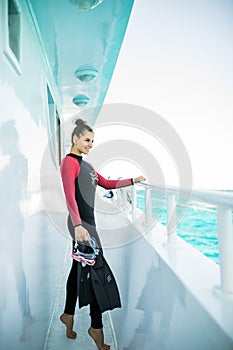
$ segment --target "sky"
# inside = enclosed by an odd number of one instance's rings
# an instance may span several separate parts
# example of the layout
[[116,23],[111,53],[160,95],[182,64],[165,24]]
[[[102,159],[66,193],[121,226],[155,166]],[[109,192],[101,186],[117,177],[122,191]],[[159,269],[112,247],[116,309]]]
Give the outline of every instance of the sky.
[[[217,189],[233,189],[233,89],[233,0],[142,0],[135,0],[125,37],[106,98],[104,104],[123,103],[141,106],[154,112],[166,120],[177,133],[184,144],[192,164],[193,184],[194,188]],[[178,177],[174,170],[178,166],[172,154],[168,152],[164,144],[163,151],[153,135],[148,136],[148,129],[143,135],[141,119],[138,131],[135,127],[127,133],[133,139],[154,154],[169,184],[177,185]],[[132,173],[135,174],[143,168],[143,164],[132,164]],[[124,168],[130,172],[130,162],[124,162]],[[121,132],[111,133],[111,138],[118,138]],[[110,175],[109,168],[105,163],[103,170]],[[164,161],[157,154],[163,155],[168,160]],[[98,131],[96,137],[98,145]]]

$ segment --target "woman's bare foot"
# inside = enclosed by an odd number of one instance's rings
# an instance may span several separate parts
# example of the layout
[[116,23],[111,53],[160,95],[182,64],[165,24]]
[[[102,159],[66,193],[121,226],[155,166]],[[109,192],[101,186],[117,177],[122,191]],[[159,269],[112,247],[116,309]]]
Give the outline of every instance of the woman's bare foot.
[[95,342],[98,349],[99,350],[109,350],[111,346],[104,344],[104,339],[103,328],[99,329],[96,329],[91,327],[88,329],[88,333],[89,335],[94,341]]
[[73,315],[68,315],[70,314],[63,313],[60,317],[61,322],[66,325],[66,336],[71,339],[75,339],[77,336],[76,332],[73,331],[73,325],[74,319]]

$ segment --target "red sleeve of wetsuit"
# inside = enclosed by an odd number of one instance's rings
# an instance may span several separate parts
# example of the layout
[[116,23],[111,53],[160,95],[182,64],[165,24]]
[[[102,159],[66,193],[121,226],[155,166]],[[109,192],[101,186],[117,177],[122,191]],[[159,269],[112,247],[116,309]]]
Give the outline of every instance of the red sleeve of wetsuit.
[[132,178],[128,179],[114,180],[110,180],[105,178],[98,173],[98,185],[106,189],[114,189],[128,186],[133,185],[133,180]]
[[75,197],[75,179],[76,179],[78,175],[80,170],[80,166],[77,160],[71,157],[65,157],[62,162],[60,168],[63,185],[64,191],[65,194],[67,207],[70,215],[73,226],[77,226],[82,224],[81,220],[77,203]]

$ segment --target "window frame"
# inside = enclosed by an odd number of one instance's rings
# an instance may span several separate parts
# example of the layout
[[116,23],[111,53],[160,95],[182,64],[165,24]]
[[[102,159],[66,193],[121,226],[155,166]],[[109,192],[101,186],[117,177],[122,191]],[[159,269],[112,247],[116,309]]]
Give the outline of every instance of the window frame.
[[61,123],[60,118],[54,98],[48,82],[47,81],[46,87],[47,102],[48,124],[48,128],[49,146],[51,154],[52,160],[56,168],[60,167],[61,159],[61,140],[60,125]]
[[[19,4],[18,0],[4,0],[3,1],[2,27],[3,29],[3,53],[5,57],[12,67],[17,74],[20,75],[22,74],[21,67],[21,56],[22,26],[22,11]],[[18,15],[19,15],[19,32],[18,36],[19,44],[19,49],[18,58],[12,49],[10,45],[9,28],[9,1],[13,3]]]

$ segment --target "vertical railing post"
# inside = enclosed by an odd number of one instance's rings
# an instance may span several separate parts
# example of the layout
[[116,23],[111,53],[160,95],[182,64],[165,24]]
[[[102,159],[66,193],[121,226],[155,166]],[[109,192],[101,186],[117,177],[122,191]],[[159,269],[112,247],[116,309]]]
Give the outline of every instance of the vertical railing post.
[[218,238],[219,250],[220,270],[221,286],[221,290],[223,294],[233,294],[233,242],[232,219],[232,214],[231,209],[226,208],[222,207],[218,207]]
[[167,196],[167,204],[166,202],[167,208],[167,243],[169,244],[173,244],[177,243],[177,234],[176,227],[177,223],[176,218],[176,201],[175,194],[172,194],[168,193]]
[[124,209],[127,205],[128,203],[128,199],[127,190],[128,192],[127,188],[122,188],[122,206]]
[[134,185],[135,186],[131,186],[132,195],[131,193],[132,199],[132,204],[131,202],[132,210],[132,220],[134,221],[136,214],[136,207],[137,205],[136,200],[137,202],[136,195],[136,186]]
[[145,192],[144,202],[145,208],[145,225],[147,226],[151,225],[151,224],[153,220],[152,202],[151,188],[150,187],[146,187]]

